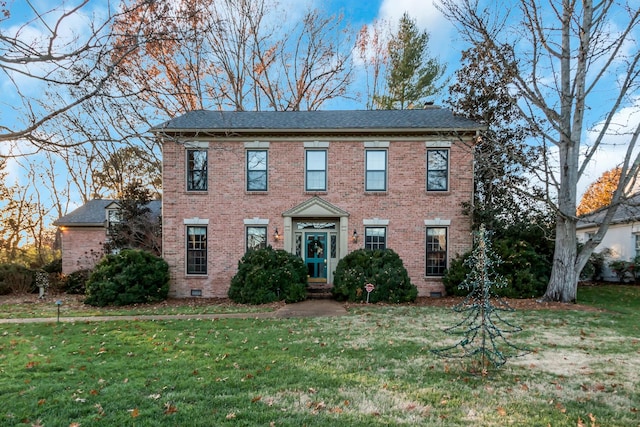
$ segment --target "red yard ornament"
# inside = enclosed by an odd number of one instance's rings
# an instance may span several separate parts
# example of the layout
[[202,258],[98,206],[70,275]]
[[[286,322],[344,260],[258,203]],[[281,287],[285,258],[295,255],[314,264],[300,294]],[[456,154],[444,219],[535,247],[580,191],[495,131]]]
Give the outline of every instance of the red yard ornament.
[[364,287],[364,288],[367,292],[367,298],[366,302],[369,303],[369,296],[371,292],[375,289],[375,286],[373,284],[369,283],[367,283]]

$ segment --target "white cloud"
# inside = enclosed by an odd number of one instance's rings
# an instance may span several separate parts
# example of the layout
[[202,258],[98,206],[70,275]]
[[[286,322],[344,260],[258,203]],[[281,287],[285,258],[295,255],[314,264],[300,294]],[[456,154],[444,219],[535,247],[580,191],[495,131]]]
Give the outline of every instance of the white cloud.
[[397,23],[403,14],[407,12],[416,23],[419,28],[428,32],[430,36],[430,41],[429,45],[432,56],[443,56],[442,52],[449,54],[449,49],[443,49],[440,47],[452,46],[454,42],[458,42],[461,40],[454,40],[454,27],[442,14],[436,7],[434,0],[383,0],[379,10],[379,18],[388,20],[393,23]]

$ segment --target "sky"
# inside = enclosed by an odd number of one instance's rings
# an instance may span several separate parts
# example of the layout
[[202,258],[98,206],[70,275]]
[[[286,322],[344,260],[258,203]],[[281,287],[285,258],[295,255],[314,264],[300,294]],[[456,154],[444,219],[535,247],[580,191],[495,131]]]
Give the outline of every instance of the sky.
[[[430,35],[430,54],[447,65],[447,72],[450,76],[458,67],[460,52],[467,47],[456,32],[452,24],[443,17],[431,0],[280,0],[287,8],[289,15],[286,19],[294,19],[297,13],[299,17],[309,4],[328,12],[341,12],[353,28],[357,29],[365,24],[369,25],[378,19],[397,22],[403,13],[407,12],[416,22],[419,28],[427,31]],[[579,198],[589,183],[594,181],[604,172],[612,168],[620,161],[623,152],[625,137],[616,138],[612,137],[608,149],[599,154],[587,172],[584,179],[579,183],[578,193]],[[32,16],[29,3],[39,10],[49,10],[55,6],[54,0],[7,0],[7,6],[11,13],[11,20],[0,23],[4,30],[10,25],[20,25]],[[20,101],[4,90],[0,99],[0,121],[13,120],[12,108]],[[637,110],[629,109],[620,112],[615,120],[623,125],[632,125],[640,120]],[[87,19],[80,16],[75,21],[78,28],[64,28],[60,30],[71,33],[86,28]],[[98,14],[108,0],[90,0],[89,7]],[[30,37],[35,28],[27,27],[21,32],[22,37]],[[38,94],[38,86],[28,87],[24,89],[32,94]],[[77,4],[79,0],[58,1],[58,4]],[[588,131],[584,136],[587,144],[594,137]],[[7,81],[3,81],[0,75],[0,89],[6,86]],[[353,108],[347,102],[344,108]],[[640,100],[636,100],[636,106],[640,105]],[[16,168],[13,173],[21,173]],[[364,108],[361,104],[357,108]]]

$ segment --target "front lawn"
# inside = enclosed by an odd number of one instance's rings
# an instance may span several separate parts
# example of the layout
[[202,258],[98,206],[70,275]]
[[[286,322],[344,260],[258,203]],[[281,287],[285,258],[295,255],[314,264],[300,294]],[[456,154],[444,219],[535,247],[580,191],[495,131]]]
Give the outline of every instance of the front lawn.
[[[467,374],[467,361],[438,359],[430,350],[452,343],[453,338],[441,330],[456,323],[459,318],[447,307],[357,305],[344,317],[292,319],[239,319],[64,323],[0,325],[0,425],[87,426],[218,426],[386,426],[390,425],[495,426],[635,426],[640,424],[640,329],[640,287],[598,287],[578,292],[582,304],[594,297],[605,311],[547,310],[517,310],[511,320],[525,329],[511,340],[533,351],[525,356],[509,360],[502,368],[484,377]],[[618,290],[628,295],[621,301],[610,297]]]

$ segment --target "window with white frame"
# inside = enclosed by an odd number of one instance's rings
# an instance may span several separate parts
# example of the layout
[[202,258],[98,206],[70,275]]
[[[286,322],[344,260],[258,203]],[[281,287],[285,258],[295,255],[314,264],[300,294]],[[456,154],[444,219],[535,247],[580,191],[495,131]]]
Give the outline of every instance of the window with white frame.
[[305,191],[327,191],[327,150],[306,150],[305,153],[306,158],[305,161]]
[[364,248],[373,250],[378,249],[386,249],[386,227],[365,227],[365,237]]
[[263,249],[267,247],[267,226],[247,226],[246,229],[246,251],[252,250]]
[[449,157],[449,149],[427,149],[427,191],[448,191]]
[[202,275],[207,275],[207,226],[187,226],[186,259],[187,268],[186,269],[187,274]]
[[246,150],[247,169],[247,191],[267,191],[268,187],[268,150]]
[[387,150],[377,150],[369,149],[365,151],[366,155],[365,164],[366,162],[365,191],[386,191],[387,187]]
[[197,149],[187,149],[187,191],[207,191],[207,177],[208,155],[207,150]]
[[447,227],[426,227],[426,276],[442,276],[447,268]]

